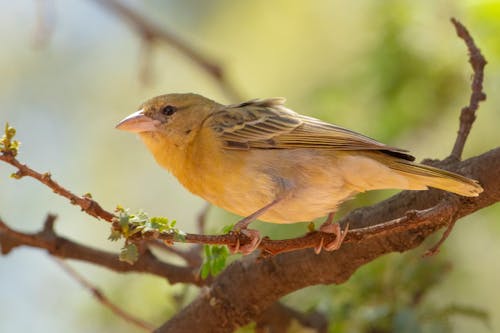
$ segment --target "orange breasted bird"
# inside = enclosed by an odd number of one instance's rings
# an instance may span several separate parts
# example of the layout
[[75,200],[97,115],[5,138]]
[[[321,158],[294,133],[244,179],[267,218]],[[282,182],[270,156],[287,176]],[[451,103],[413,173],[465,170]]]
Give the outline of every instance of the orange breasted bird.
[[246,228],[255,219],[273,223],[292,223],[309,221],[327,215],[329,219],[321,226],[320,231],[333,233],[337,236],[332,243],[319,245],[319,249],[334,250],[339,248],[347,230],[341,230],[337,223],[332,223],[333,214],[343,202],[360,192],[381,189],[423,190],[433,187],[465,196],[478,196],[482,188],[476,181],[454,173],[413,162],[414,158],[404,150],[389,146],[350,130],[310,117],[299,114],[286,107],[284,98],[256,99],[233,105],[223,105],[199,95],[188,93],[184,94],[168,94],[155,97],[142,104],[138,111],[123,119],[116,127],[121,130],[137,133],[160,165],[169,171],[190,191],[217,206],[244,217],[234,227],[235,231],[244,233],[252,239],[251,244],[231,249],[245,254],[252,252],[258,245],[260,238],[259,232]]

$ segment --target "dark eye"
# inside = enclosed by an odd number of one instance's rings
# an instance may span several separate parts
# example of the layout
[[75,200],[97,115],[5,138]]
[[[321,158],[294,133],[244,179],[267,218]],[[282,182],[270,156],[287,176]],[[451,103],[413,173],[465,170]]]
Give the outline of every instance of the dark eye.
[[168,106],[163,107],[162,111],[161,109],[162,114],[166,116],[170,116],[176,112],[176,107],[171,105],[166,105]]

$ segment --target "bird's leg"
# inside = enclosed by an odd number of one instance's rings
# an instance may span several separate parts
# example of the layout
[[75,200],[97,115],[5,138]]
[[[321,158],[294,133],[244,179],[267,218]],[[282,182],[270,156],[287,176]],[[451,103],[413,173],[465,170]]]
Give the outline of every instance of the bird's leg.
[[326,233],[332,233],[336,236],[335,240],[327,244],[324,244],[324,238],[322,237],[320,242],[314,249],[316,254],[319,254],[323,247],[327,251],[333,251],[339,249],[344,239],[347,234],[349,228],[348,224],[343,231],[338,223],[333,223],[334,213],[329,213],[326,221],[320,226],[319,231]]
[[249,254],[257,248],[261,241],[260,233],[257,230],[247,229],[248,225],[271,208],[272,207],[283,199],[283,197],[279,197],[281,198],[276,199],[262,208],[258,210],[250,215],[242,219],[235,224],[232,231],[237,233],[241,232],[251,239],[250,243],[244,246],[240,246],[239,239],[235,245],[227,245],[231,253],[236,253],[240,252],[245,255]]

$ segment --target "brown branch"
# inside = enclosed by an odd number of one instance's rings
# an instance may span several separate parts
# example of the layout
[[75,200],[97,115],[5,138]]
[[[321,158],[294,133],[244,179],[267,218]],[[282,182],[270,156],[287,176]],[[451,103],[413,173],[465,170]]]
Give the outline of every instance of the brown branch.
[[[399,230],[403,230],[442,215],[449,215],[453,206],[449,205],[448,200],[444,200],[436,206],[428,209],[415,211],[408,211],[404,216],[392,220],[369,226],[355,229],[351,228],[345,238],[343,243],[359,242],[374,237],[379,237]],[[326,242],[334,241],[336,236],[332,234],[314,231],[303,236],[290,239],[274,240],[264,237],[258,247],[263,252],[263,256],[274,255],[282,253],[311,248],[315,248],[322,239]],[[237,241],[244,245],[249,243],[250,239],[245,235],[232,232],[231,233],[222,235],[210,235],[186,234],[183,242],[198,244],[229,245],[234,245]],[[167,232],[162,234],[152,231],[140,234],[136,234],[130,238],[134,241],[139,241],[145,239],[160,239],[169,244],[176,242],[176,236]]]
[[476,117],[475,113],[478,108],[480,102],[486,100],[486,95],[483,91],[483,86],[484,68],[487,63],[480,50],[475,44],[473,39],[467,30],[459,21],[452,17],[451,21],[455,27],[458,36],[463,39],[468,49],[469,55],[469,62],[471,65],[474,73],[471,85],[472,92],[470,98],[469,105],[462,108],[460,118],[460,124],[455,143],[453,149],[449,158],[452,158],[458,160],[461,158],[466,141]]
[[154,330],[155,326],[140,319],[125,311],[112,302],[105,296],[103,292],[94,286],[75,270],[64,261],[56,258],[56,261],[63,270],[80,284],[81,286],[90,291],[94,298],[100,303],[104,306],[112,311],[113,313],[127,322],[135,326],[150,332]]
[[45,223],[44,229],[37,233],[24,233],[14,230],[9,227],[0,219],[0,242],[2,254],[6,255],[13,249],[19,246],[29,246],[42,249],[46,249],[51,255],[61,258],[79,260],[95,264],[117,272],[139,272],[152,274],[166,278],[171,284],[180,283],[188,283],[196,285],[204,285],[207,281],[200,280],[197,270],[190,267],[183,267],[174,265],[160,261],[150,251],[146,251],[133,265],[119,261],[118,254],[95,249],[72,241],[57,235],[52,228],[55,217],[50,214]]
[[[202,248],[203,250],[202,243],[198,243],[198,246],[193,247],[190,249],[185,251],[177,249],[170,245],[175,241],[168,236],[164,241],[157,239],[153,236],[154,239],[148,241],[148,245],[159,249],[168,252],[172,253],[183,259],[188,265],[194,268],[200,267],[203,261],[201,254]],[[197,218],[197,231],[201,237],[205,230],[206,219],[210,206],[207,202],[200,212]]]
[[228,99],[234,102],[241,100],[241,97],[232,84],[228,81],[227,76],[222,67],[218,64],[209,59],[172,33],[150,21],[119,1],[117,0],[92,0],[97,3],[125,21],[139,34],[146,43],[152,44],[156,42],[162,42],[176,49],[187,58],[193,62],[211,77],[212,77],[224,93]]
[[429,249],[423,254],[424,257],[431,256],[438,254],[442,245],[447,239],[450,235],[456,224],[457,220],[458,219],[454,217],[456,216],[453,216],[450,221],[446,229],[440,238],[438,242]]
[[18,161],[13,154],[3,152],[5,153],[0,154],[0,161],[3,161],[17,168],[19,170],[14,174],[14,178],[21,178],[27,176],[31,177],[37,180],[52,189],[54,193],[55,193],[68,199],[71,204],[79,206],[83,211],[92,216],[99,219],[103,219],[111,223],[115,217],[113,214],[105,210],[95,201],[88,195],[78,196],[65,188],[53,180],[51,174],[47,172],[45,173],[39,173],[28,166]]
[[211,204],[207,202],[198,215],[197,220],[197,231],[199,234],[203,234],[205,233],[206,223],[206,219],[209,211],[211,207]]
[[[403,252],[417,247],[430,235],[448,224],[452,218],[461,218],[487,206],[500,201],[500,147],[478,156],[462,162],[451,163],[451,169],[479,180],[485,190],[478,198],[462,198],[441,203],[446,194],[439,190],[423,191],[405,191],[387,200],[376,205],[355,210],[342,219],[341,223],[349,222],[354,229],[380,225],[387,220],[403,215],[410,210],[421,211],[435,206],[440,214],[434,214],[435,210],[428,211],[430,215],[403,228],[394,228],[389,232],[355,242],[345,243],[339,250],[332,252],[323,252],[317,255],[311,250],[299,250],[257,260],[250,256],[234,262],[214,280],[209,289],[162,326],[155,332],[194,332],[199,331],[222,332],[232,332],[235,328],[256,320],[273,304],[285,295],[308,286],[319,284],[343,283],[360,267],[385,254],[396,251]],[[259,286],[254,288],[248,286]]]
[[185,263],[194,269],[195,268],[199,268],[203,261],[199,253],[199,251],[195,253],[192,249],[188,250],[184,250],[178,249],[169,245],[162,241],[157,239],[147,241],[148,246],[173,254],[184,260]]

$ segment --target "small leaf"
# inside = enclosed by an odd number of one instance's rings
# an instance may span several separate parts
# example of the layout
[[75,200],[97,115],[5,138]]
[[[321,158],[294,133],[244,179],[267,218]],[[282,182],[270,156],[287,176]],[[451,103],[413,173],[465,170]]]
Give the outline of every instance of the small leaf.
[[126,237],[128,236],[129,230],[129,224],[130,216],[125,212],[120,212],[119,215],[119,223],[121,230],[122,234]]
[[225,234],[226,234],[232,231],[234,227],[234,224],[229,224],[231,225],[227,225],[222,228],[222,233]]
[[124,207],[120,205],[117,205],[115,209],[115,212],[120,213],[120,212],[125,213],[125,211],[126,211]]
[[11,178],[16,179],[21,179],[23,177],[22,173],[18,171],[19,172],[12,173],[10,176]]
[[174,238],[173,236],[174,241],[179,242],[185,242],[186,240],[186,233],[182,231],[176,229],[177,231],[178,232],[174,233]]
[[201,269],[200,275],[203,280],[207,278],[209,276],[210,272],[210,264],[206,262],[202,264]]
[[215,276],[221,272],[225,268],[227,259],[229,252],[225,246],[211,245],[204,245],[204,255],[205,253],[204,261],[202,265],[200,275],[204,279],[209,275]]
[[206,258],[211,257],[212,249],[212,247],[208,245],[204,245],[204,250],[205,256]]
[[108,240],[115,241],[119,240],[122,236],[122,233],[118,230],[112,229],[110,235],[108,236]]
[[133,264],[137,261],[138,257],[138,250],[135,244],[127,244],[122,248],[120,252],[119,259],[121,261],[126,262],[132,265]]

